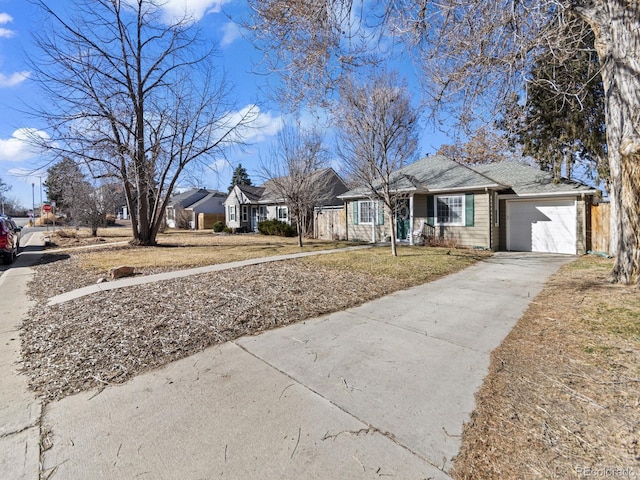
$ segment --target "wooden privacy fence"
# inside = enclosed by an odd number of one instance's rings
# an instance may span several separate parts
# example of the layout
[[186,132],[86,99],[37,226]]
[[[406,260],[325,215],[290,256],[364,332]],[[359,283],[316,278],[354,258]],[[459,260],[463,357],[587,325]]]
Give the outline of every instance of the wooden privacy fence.
[[199,213],[197,220],[197,229],[202,230],[213,229],[213,224],[219,221],[225,222],[225,213],[219,214],[215,214]]
[[610,203],[600,203],[590,205],[591,229],[590,235],[591,241],[591,250],[594,251],[609,253],[610,251]]
[[344,207],[322,207],[320,208],[316,208],[314,214],[315,220],[314,237],[318,239],[327,240],[342,240],[346,238],[346,220]]

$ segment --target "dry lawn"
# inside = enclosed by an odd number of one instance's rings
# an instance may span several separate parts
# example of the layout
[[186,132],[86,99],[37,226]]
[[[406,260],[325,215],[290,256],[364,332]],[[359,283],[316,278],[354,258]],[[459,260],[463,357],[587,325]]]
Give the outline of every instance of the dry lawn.
[[462,450],[454,465],[453,478],[462,479],[637,478],[640,473],[640,292],[637,287],[612,285],[606,281],[613,262],[597,257],[584,257],[562,268],[550,281],[500,347],[493,352],[490,372],[476,398],[477,407],[464,431]]
[[[210,231],[168,231],[157,236],[158,246],[150,247],[133,247],[127,244],[109,246],[110,243],[127,241],[131,239],[130,229],[122,228],[99,229],[97,238],[91,237],[87,230],[65,230],[58,232],[50,238],[55,247],[51,251],[60,254],[68,254],[72,252],[78,256],[78,266],[87,273],[103,276],[110,268],[123,265],[134,266],[139,272],[147,273],[216,264],[255,258],[344,247],[353,243],[312,240],[304,240],[302,250],[297,245],[297,239],[293,238],[272,237],[253,234],[237,235],[215,234]],[[90,249],[77,249],[86,246],[94,247]],[[102,248],[94,248],[99,244]]]

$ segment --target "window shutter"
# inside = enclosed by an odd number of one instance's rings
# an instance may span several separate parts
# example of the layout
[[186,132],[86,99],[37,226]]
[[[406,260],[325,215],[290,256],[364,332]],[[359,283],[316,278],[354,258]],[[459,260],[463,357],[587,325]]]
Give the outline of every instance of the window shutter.
[[358,201],[354,201],[352,202],[353,208],[353,221],[354,225],[358,225],[359,224],[358,207]]
[[377,205],[377,225],[384,225],[384,203],[382,200],[378,200]]
[[465,195],[465,226],[474,226],[474,194],[470,193]]
[[435,212],[434,205],[434,198],[432,195],[428,195],[427,198],[427,224],[432,225],[430,226],[435,226],[436,222]]

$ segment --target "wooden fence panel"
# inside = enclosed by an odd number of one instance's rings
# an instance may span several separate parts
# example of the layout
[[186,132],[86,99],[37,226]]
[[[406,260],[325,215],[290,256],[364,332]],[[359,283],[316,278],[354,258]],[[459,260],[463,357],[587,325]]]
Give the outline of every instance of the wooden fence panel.
[[601,252],[610,253],[610,203],[591,204],[591,250]]
[[215,214],[199,213],[197,221],[197,230],[207,230],[213,228],[213,224],[219,221],[225,222],[225,213],[219,214]]
[[328,240],[341,240],[346,238],[346,225],[345,212],[344,208],[325,208],[316,210],[315,215],[316,224],[315,227],[315,234],[317,239]]

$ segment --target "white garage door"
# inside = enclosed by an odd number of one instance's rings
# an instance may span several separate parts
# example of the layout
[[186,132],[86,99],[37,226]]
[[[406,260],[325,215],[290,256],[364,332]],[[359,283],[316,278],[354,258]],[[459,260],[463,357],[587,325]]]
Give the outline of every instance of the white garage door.
[[555,199],[551,200],[519,201],[508,201],[506,205],[507,211],[507,249],[513,251],[523,251],[576,254],[576,202],[572,200],[564,200]]

